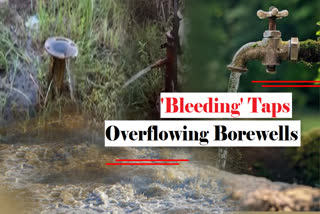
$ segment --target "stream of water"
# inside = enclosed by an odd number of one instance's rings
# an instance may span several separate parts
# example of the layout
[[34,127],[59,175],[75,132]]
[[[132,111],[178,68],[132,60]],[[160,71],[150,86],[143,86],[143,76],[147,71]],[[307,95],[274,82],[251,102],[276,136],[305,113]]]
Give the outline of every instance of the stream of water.
[[125,88],[129,85],[135,81],[139,78],[146,74],[148,72],[152,69],[152,66],[150,66],[140,71],[129,79],[123,86],[123,88]]
[[242,73],[240,72],[231,72],[229,80],[228,88],[228,92],[237,92],[238,90],[239,85],[240,81],[240,78]]
[[[238,72],[231,72],[229,80],[228,88],[228,92],[232,93],[236,93],[238,90],[239,85],[240,81],[240,78],[242,73]],[[226,148],[219,148],[218,151],[218,158],[217,167],[220,169],[224,170],[226,167],[227,161],[228,149]]]

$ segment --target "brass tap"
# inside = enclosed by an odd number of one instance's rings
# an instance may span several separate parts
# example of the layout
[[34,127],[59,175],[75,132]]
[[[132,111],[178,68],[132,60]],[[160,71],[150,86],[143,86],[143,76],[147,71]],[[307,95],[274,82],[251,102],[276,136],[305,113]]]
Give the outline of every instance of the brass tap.
[[262,41],[252,42],[246,44],[239,49],[233,58],[231,64],[227,67],[233,72],[246,72],[247,70],[246,64],[250,60],[260,60],[262,64],[266,66],[266,71],[269,73],[275,73],[277,64],[278,66],[282,61],[287,60],[297,61],[299,57],[299,39],[295,37],[288,41],[282,41],[281,36],[281,32],[276,29],[276,20],[281,19],[288,16],[289,12],[286,10],[279,11],[277,8],[273,6],[269,8],[269,11],[265,11],[261,10],[257,11],[257,15],[260,19],[264,19],[268,18],[269,22],[268,30],[263,33],[263,37]]
[[281,19],[288,16],[289,14],[287,10],[280,11],[276,8],[272,6],[267,12],[262,10],[257,11],[257,15],[260,19],[264,19],[268,18],[269,22],[269,29],[265,31],[263,35],[264,39],[268,45],[267,48],[267,52],[262,62],[262,64],[266,66],[266,71],[269,73],[274,73],[276,70],[276,65],[280,65],[280,60],[277,52],[280,48],[281,36],[281,32],[276,29],[276,21],[277,19]]

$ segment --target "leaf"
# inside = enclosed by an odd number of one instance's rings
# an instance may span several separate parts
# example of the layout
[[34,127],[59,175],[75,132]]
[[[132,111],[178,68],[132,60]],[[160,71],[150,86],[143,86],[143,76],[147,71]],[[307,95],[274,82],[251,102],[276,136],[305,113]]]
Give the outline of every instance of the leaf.
[[319,26],[320,26],[320,22],[319,20],[316,24]]

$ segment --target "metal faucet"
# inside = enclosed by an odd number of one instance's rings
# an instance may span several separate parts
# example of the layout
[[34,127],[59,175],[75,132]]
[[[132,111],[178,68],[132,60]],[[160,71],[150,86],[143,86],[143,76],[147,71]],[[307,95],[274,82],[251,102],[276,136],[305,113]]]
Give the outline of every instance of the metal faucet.
[[[276,29],[276,20],[281,19],[288,16],[289,12],[286,10],[279,11],[277,8],[272,6],[267,12],[261,10],[257,11],[257,16],[261,19],[269,18],[269,29],[264,32],[262,41],[252,42],[246,44],[239,49],[234,56],[231,64],[226,67],[233,72],[245,72],[248,70],[246,66],[248,61],[253,60],[260,60],[262,64],[266,66],[266,71],[269,73],[275,73],[277,64],[278,66],[282,61],[289,60],[293,61],[302,60],[308,62],[319,62],[320,55],[316,53],[315,57],[310,57],[310,53],[315,52],[315,50],[319,50],[320,43],[312,40],[308,40],[304,43],[300,43],[298,37],[293,37],[288,41],[282,41],[281,36],[281,32]],[[309,42],[313,42],[315,46],[309,47]]]
[[[311,62],[309,63],[320,62],[320,41],[308,40],[300,42],[297,37],[293,37],[288,41],[282,41],[281,36],[281,32],[276,29],[276,20],[289,16],[289,12],[286,10],[280,11],[272,5],[267,12],[261,10],[257,11],[257,16],[261,19],[269,18],[269,29],[264,32],[262,41],[250,42],[244,45],[236,52],[230,65],[226,66],[232,71],[230,79],[229,92],[237,92],[239,81],[241,74],[248,70],[246,66],[248,61],[253,60],[260,60],[266,67],[266,71],[269,73],[275,73],[277,64],[278,65],[284,60]],[[227,158],[227,148],[219,148],[218,153],[218,161],[217,166],[221,169],[225,169]]]

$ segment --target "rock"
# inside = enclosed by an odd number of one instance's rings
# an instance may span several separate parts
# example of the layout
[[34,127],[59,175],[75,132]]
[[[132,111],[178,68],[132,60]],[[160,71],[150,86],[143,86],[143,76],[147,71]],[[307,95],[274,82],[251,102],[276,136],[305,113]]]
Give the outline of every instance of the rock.
[[261,178],[247,175],[237,175],[225,172],[223,172],[222,180],[222,184],[227,193],[231,194],[232,199],[240,201],[240,206],[242,211],[320,211],[320,189],[306,186],[291,185],[286,183],[278,182],[273,182],[265,178]]
[[243,195],[243,191],[239,190],[235,190],[234,192],[233,190],[231,196],[233,200],[239,200]]

